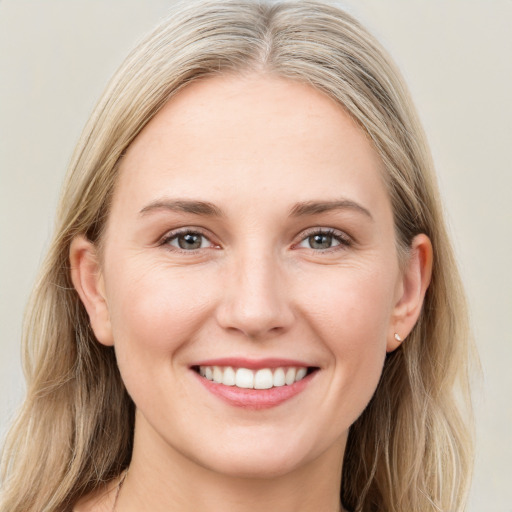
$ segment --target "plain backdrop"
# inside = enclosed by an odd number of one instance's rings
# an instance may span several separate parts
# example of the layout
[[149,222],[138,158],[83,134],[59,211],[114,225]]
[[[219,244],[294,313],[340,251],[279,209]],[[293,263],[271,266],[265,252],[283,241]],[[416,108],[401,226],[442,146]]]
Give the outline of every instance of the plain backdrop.
[[[351,0],[343,2],[347,9],[364,21],[390,51],[406,77],[431,143],[448,220],[469,297],[472,320],[483,367],[483,379],[477,382],[476,396],[478,447],[476,468],[469,512],[512,512],[512,335],[509,326],[512,316],[512,152],[512,0]],[[0,0],[0,437],[6,429],[22,399],[24,389],[19,346],[23,310],[50,235],[59,188],[73,149],[85,122],[106,83],[129,49],[168,11],[171,0]]]

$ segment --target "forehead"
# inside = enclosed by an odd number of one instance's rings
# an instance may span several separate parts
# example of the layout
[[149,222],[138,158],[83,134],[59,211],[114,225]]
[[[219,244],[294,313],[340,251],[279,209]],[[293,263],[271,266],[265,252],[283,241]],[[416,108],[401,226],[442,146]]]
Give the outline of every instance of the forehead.
[[120,176],[115,194],[114,207],[129,198],[130,203],[144,202],[165,194],[181,197],[191,197],[206,193],[209,201],[241,206],[250,207],[247,202],[257,198],[261,205],[266,197],[283,204],[314,199],[334,199],[346,195],[357,201],[374,204],[387,201],[380,159],[365,134],[341,106],[323,93],[307,85],[280,78],[257,74],[241,76],[219,76],[198,81],[186,87],[167,103],[142,131],[129,148],[120,166]]

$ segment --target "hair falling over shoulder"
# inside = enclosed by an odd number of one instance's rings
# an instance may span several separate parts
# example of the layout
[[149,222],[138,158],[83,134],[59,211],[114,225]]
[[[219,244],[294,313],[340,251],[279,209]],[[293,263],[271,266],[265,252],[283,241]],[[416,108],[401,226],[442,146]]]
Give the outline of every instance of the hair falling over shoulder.
[[332,4],[315,1],[256,2],[252,0],[212,0],[181,3],[128,57],[110,83],[87,124],[73,157],[61,197],[54,236],[31,299],[24,324],[23,347],[27,392],[23,407],[7,438],[2,460],[0,512],[60,512],[69,510],[80,497],[118,476],[130,464],[135,408],[122,383],[113,350],[96,342],[86,313],[71,283],[68,258],[71,239],[81,234],[100,244],[121,157],[134,138],[172,96],[192,81],[215,74],[256,71],[307,83],[324,92],[346,109],[368,135],[381,158],[394,214],[399,254],[405,255],[415,234],[424,233],[430,237],[434,251],[433,275],[418,324],[399,349],[388,355],[377,391],[365,411],[351,428],[343,464],[341,496],[345,508],[359,512],[464,511],[473,460],[472,424],[469,379],[472,345],[463,290],[445,225],[432,162],[423,132],[401,76],[381,46],[357,21]]

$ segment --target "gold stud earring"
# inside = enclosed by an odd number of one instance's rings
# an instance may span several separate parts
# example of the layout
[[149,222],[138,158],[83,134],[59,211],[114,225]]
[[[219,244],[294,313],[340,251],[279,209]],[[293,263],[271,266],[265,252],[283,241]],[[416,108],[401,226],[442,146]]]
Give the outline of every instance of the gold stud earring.
[[394,336],[395,340],[400,343],[403,341],[401,337],[400,337],[398,333],[395,333]]

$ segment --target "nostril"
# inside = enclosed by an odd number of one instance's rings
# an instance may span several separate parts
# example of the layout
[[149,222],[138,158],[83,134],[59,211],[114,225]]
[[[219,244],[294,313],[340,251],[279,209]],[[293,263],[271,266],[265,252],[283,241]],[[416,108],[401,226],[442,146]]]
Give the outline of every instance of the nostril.
[[269,336],[277,336],[288,330],[294,323],[295,317],[289,303],[284,295],[283,287],[276,288],[276,284],[270,282],[270,278],[262,278],[257,281],[253,278],[244,277],[233,285],[233,293],[226,292],[222,301],[218,306],[216,313],[217,321],[222,328],[233,334],[240,334],[255,341],[260,341]]

